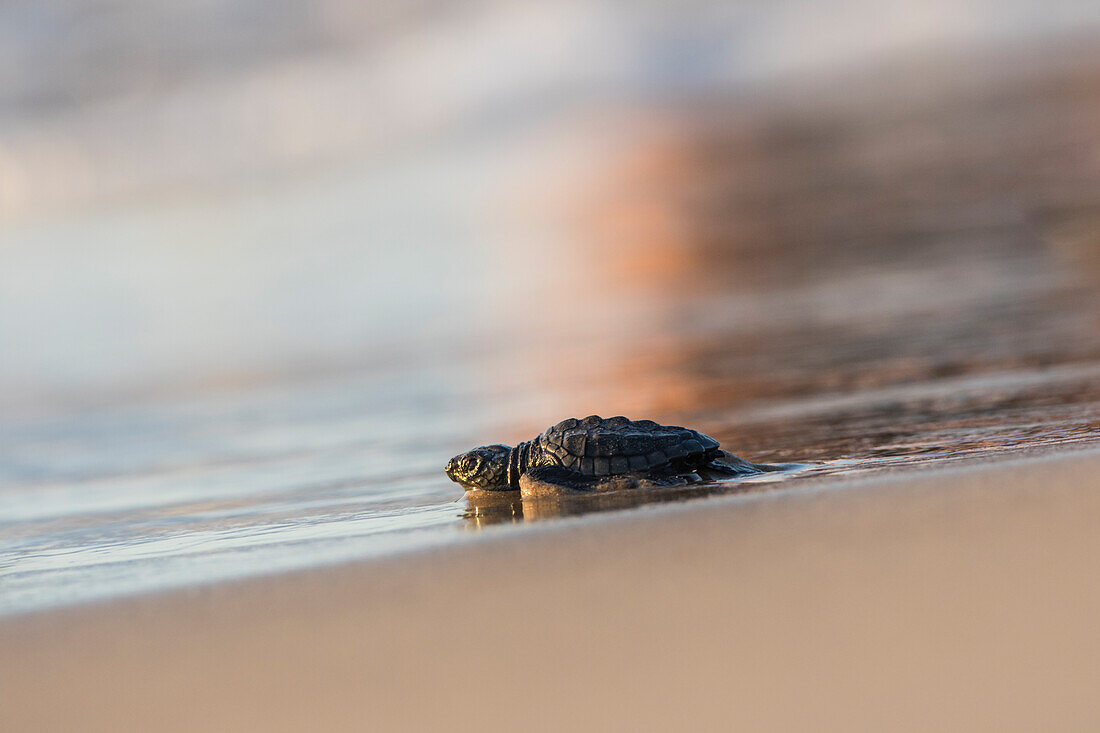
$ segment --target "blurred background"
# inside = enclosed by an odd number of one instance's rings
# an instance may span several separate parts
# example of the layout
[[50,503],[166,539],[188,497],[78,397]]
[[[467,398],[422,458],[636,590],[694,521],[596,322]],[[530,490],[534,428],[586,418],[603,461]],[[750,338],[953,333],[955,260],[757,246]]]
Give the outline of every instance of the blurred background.
[[[577,333],[590,331],[608,307],[716,285],[732,294],[844,277],[876,291],[839,297],[825,307],[901,319],[914,290],[937,285],[968,301],[1006,268],[1030,269],[1032,256],[1089,267],[1098,183],[1096,3],[1011,2],[555,3],[495,2],[151,2],[50,0],[7,3],[0,10],[0,405],[40,407],[73,398],[98,401],[157,387],[205,384],[369,362],[408,348],[507,350],[506,320]],[[949,249],[961,289],[916,271]],[[890,257],[908,260],[897,279],[872,285],[875,266]],[[1015,312],[1019,339],[1045,338],[1026,314]],[[809,320],[808,304],[781,298],[794,320]],[[964,269],[976,259],[992,271],[975,281]],[[575,312],[577,291],[599,299]],[[1026,308],[1025,294],[1015,292],[1004,305]]]
[[[622,414],[697,425],[753,460],[814,460],[841,471],[1096,441],[1100,419],[1100,8],[1095,2],[615,2],[449,2],[37,0],[0,4],[0,506],[13,609],[56,602],[97,567],[88,588],[135,588],[208,576],[207,553],[226,574],[362,554],[375,533],[470,526],[440,468],[451,454],[479,442],[523,440],[567,415]],[[262,545],[300,548],[274,559],[249,553]]]

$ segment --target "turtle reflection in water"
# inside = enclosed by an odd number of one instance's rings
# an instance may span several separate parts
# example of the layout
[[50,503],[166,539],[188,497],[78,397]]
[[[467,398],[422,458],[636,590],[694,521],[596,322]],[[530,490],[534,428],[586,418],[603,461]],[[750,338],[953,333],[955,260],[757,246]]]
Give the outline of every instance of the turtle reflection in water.
[[621,416],[604,419],[594,415],[581,419],[570,418],[555,425],[533,439],[513,447],[494,445],[479,447],[451,459],[445,470],[450,478],[470,491],[522,491],[524,496],[683,485],[693,481],[744,476],[781,469],[777,466],[751,463],[721,449],[717,441],[697,431],[682,427],[661,425],[649,420],[633,421]]

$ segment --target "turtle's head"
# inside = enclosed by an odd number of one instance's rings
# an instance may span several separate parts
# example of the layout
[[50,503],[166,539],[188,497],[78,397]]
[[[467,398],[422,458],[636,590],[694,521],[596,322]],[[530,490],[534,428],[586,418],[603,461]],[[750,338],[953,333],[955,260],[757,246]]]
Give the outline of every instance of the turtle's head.
[[511,448],[503,445],[492,445],[479,447],[454,457],[448,463],[445,470],[449,478],[462,485],[467,489],[502,490],[508,489],[507,468]]

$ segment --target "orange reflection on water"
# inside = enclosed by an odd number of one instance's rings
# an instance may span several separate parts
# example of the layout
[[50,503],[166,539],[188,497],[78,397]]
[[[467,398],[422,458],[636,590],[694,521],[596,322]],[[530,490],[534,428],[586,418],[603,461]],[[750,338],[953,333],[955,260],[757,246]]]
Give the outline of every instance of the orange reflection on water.
[[[943,86],[943,94],[912,97],[885,87],[846,106],[835,99],[757,99],[749,106],[714,101],[655,114],[648,133],[626,138],[558,209],[569,236],[556,253],[554,286],[535,295],[541,307],[521,310],[533,339],[510,357],[522,381],[545,394],[541,406],[511,428],[525,439],[565,415],[624,414],[699,427],[753,461],[848,460],[870,467],[1096,441],[1100,428],[1100,240],[1094,235],[1100,209],[1100,168],[1092,152],[1100,148],[1100,60],[1091,55],[1016,82],[987,86],[979,96],[930,59],[925,70]],[[531,518],[548,512],[509,504],[509,516]]]

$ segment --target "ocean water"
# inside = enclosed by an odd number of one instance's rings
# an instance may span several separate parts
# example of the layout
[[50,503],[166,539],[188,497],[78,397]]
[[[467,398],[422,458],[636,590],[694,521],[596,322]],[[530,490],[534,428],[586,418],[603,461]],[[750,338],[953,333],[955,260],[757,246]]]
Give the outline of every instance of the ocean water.
[[[518,11],[491,23],[415,37],[396,62],[372,65],[363,46],[345,60],[331,20],[322,39],[277,34],[237,48],[235,77],[212,77],[202,64],[180,66],[183,82],[138,98],[106,94],[97,104],[71,106],[72,69],[52,69],[56,107],[9,81],[0,131],[4,214],[0,262],[0,615],[462,543],[527,524],[735,492],[795,490],[808,479],[1093,445],[1100,437],[1100,59],[1085,44],[964,46],[947,61],[917,54],[872,75],[863,67],[760,89],[758,80],[800,67],[785,60],[798,36],[758,49],[757,65],[723,76],[733,61],[722,55],[683,57],[699,28],[636,24],[630,54],[601,57],[603,74],[576,79],[549,56],[531,78],[499,79],[475,64],[460,96],[392,99],[390,126],[374,138],[333,121],[368,119],[371,105],[354,95],[361,83],[419,88],[404,75],[436,42],[505,37],[535,21]],[[699,428],[754,462],[800,462],[802,469],[722,484],[549,503],[469,502],[441,471],[448,457],[477,444],[526,440],[564,417],[592,413],[647,418]],[[307,88],[329,116],[278,117],[290,130],[268,127],[263,100],[294,98]],[[597,5],[552,27],[569,37],[606,38],[615,6]],[[509,56],[511,44],[482,48],[489,61]],[[759,29],[759,17],[722,27]],[[314,42],[329,54],[300,60]],[[1033,64],[1013,68],[1022,47]]]

